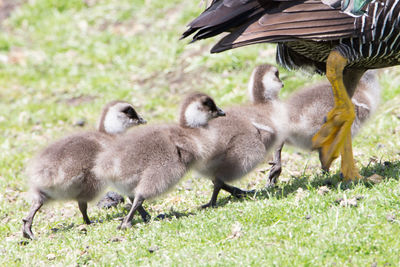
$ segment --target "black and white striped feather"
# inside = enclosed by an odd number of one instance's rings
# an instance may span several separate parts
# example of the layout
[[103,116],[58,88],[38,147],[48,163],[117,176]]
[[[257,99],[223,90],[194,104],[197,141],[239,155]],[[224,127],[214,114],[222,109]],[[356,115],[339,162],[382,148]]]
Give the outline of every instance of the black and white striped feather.
[[184,33],[183,38],[195,32],[194,41],[214,36],[224,32],[231,32],[212,47],[212,52],[220,52],[230,49],[252,44],[269,42],[278,43],[277,54],[277,59],[279,63],[291,69],[311,67],[322,74],[325,70],[326,60],[330,52],[334,49],[338,50],[350,60],[347,68],[360,68],[365,69],[387,67],[399,64],[400,52],[400,0],[373,0],[362,9],[365,15],[357,17],[350,16],[342,12],[339,6],[333,8],[319,0],[214,0],[210,7],[189,25],[189,29]]

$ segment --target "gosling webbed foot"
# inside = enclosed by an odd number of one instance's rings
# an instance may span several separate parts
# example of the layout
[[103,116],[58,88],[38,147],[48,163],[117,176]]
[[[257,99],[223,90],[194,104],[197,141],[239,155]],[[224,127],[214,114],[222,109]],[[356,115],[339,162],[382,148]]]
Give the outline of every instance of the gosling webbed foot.
[[208,203],[201,206],[202,209],[211,208],[215,208],[216,207],[216,203],[212,203],[211,201],[209,202]]
[[127,222],[123,221],[117,228],[119,230],[125,230],[131,228],[132,228],[132,224],[131,222]]
[[36,239],[31,229],[31,223],[30,223],[25,219],[21,220],[23,221],[23,228],[22,226],[23,237],[29,239],[33,240]]

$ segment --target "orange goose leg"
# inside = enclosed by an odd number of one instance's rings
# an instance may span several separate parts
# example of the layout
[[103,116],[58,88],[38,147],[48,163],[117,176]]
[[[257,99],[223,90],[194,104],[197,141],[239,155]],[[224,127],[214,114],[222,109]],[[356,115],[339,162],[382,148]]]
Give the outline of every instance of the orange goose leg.
[[331,164],[340,154],[341,156],[341,171],[345,180],[356,180],[361,178],[355,165],[353,157],[351,135],[351,126],[355,118],[355,109],[347,92],[343,80],[343,71],[348,62],[346,58],[341,55],[338,51],[332,51],[329,55],[327,62],[327,68],[326,75],[332,86],[334,97],[334,107],[327,115],[327,121],[313,138],[313,148],[320,149],[322,156],[321,158],[323,167],[329,168]]

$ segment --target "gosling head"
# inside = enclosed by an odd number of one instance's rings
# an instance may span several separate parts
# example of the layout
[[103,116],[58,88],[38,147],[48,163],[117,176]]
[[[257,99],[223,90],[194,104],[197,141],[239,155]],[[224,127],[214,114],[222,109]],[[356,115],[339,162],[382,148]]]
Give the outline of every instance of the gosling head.
[[268,101],[277,99],[280,91],[283,86],[282,82],[279,78],[279,73],[278,69],[274,66],[268,64],[264,64],[256,67],[253,72],[248,86],[249,93],[251,102],[256,103],[264,103]]
[[205,94],[201,93],[193,93],[188,95],[187,95],[183,102],[182,101],[180,116],[180,125],[184,127],[194,128],[197,127],[201,127],[207,125],[208,121],[214,118],[221,116],[225,116],[224,111],[217,107],[213,99],[209,96]]
[[117,134],[125,132],[129,128],[133,126],[146,123],[146,120],[139,116],[131,104],[127,102],[116,100],[118,101],[113,101],[107,104],[103,109],[98,128],[99,131],[110,134]]

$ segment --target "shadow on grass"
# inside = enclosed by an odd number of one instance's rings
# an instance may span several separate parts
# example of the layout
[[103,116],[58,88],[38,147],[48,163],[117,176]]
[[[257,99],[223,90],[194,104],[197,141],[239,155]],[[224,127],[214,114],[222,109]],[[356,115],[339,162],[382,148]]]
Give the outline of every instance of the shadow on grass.
[[[108,212],[105,216],[105,218],[98,221],[100,223],[114,221],[121,222],[125,216],[129,213],[131,206],[132,205],[130,203],[126,204],[118,204],[118,206],[109,208],[104,210],[112,210],[112,212]],[[140,216],[138,212],[136,212],[132,220],[132,225],[143,222],[143,220],[141,216]]]
[[[350,182],[350,183],[343,181],[340,174],[320,173],[312,176],[308,175],[303,175],[293,178],[290,183],[284,184],[271,188],[265,188],[257,191],[252,190],[247,196],[240,198],[236,198],[232,196],[225,197],[218,200],[216,208],[222,207],[231,202],[239,202],[251,200],[259,200],[271,198],[283,199],[287,197],[301,188],[309,190],[318,188],[322,186],[328,186],[333,192],[341,190],[351,189],[360,184],[368,188],[374,187],[374,184],[367,181]],[[378,174],[384,178],[384,180],[391,179],[399,180],[400,172],[400,161],[396,161],[394,162],[377,162],[373,164],[369,164],[365,167],[361,168],[360,172],[364,177],[368,177],[374,174]],[[120,220],[129,213],[130,204],[126,204],[122,207],[119,205],[116,212],[107,213],[105,218],[98,222]],[[152,218],[152,220],[163,220],[186,217],[196,215],[196,212],[179,212],[172,209],[169,212],[160,214]],[[143,222],[138,213],[136,213],[132,223],[134,225]],[[74,225],[59,229],[62,231],[69,231]],[[264,179],[267,180],[267,174]]]
[[178,219],[182,217],[187,217],[195,215],[197,215],[193,212],[183,212],[174,211],[172,208],[170,211],[166,213],[162,213],[158,215],[153,219],[156,220],[162,220],[176,218]]
[[[117,209],[117,211],[107,213],[105,218],[99,221],[101,223],[107,221],[122,221],[124,217],[128,214],[131,207],[131,203],[127,203],[129,204],[126,204],[122,207],[120,207],[121,204],[116,207],[110,208],[113,209]],[[196,214],[192,212],[181,212],[171,209],[168,212],[159,214],[158,215],[151,218],[149,222],[153,221],[154,220],[166,220],[176,218],[178,219],[182,217],[188,217]],[[135,213],[134,217],[132,221],[132,225],[134,225],[138,223],[142,223],[143,221],[141,217],[138,212],[135,212]]]
[[[76,224],[74,223],[66,224],[68,223],[61,223],[59,224],[55,227],[51,228],[52,233],[64,232],[68,232],[72,230],[77,228],[82,225],[86,225],[88,227],[94,227],[98,225],[100,225],[105,222],[115,221],[117,222],[116,227],[117,227],[124,217],[128,214],[130,206],[126,205],[118,205],[117,207],[113,207],[105,210],[114,210],[110,212],[109,212],[103,216],[94,217],[96,216],[91,214],[90,218],[92,223],[89,225],[84,224],[84,222]],[[134,225],[143,222],[142,218],[138,215],[136,218],[136,215],[132,221],[133,226]]]
[[63,232],[67,232],[74,228],[75,227],[75,223],[69,223],[71,224],[64,223],[60,223],[62,224],[59,224],[55,227],[51,228],[51,232],[54,233]]
[[365,177],[368,177],[374,174],[376,174],[380,175],[386,179],[394,179],[399,180],[400,170],[400,161],[388,162],[390,161],[386,161],[384,162],[377,162],[372,165],[371,164],[367,166],[362,168],[360,173]]
[[[247,196],[241,198],[237,198],[230,196],[218,200],[217,206],[224,206],[231,202],[240,202],[248,200],[257,200],[272,198],[282,199],[295,192],[300,188],[309,190],[318,188],[322,186],[326,186],[334,192],[340,190],[351,189],[360,184],[368,188],[374,187],[374,183],[364,180],[353,182],[344,182],[340,174],[321,173],[314,176],[314,177],[307,175],[298,176],[298,177],[293,176],[291,182],[286,184],[281,184],[277,186],[254,191]],[[400,172],[400,161],[390,162],[386,161],[384,162],[376,162],[361,168],[360,173],[363,177],[367,178],[374,174],[377,174],[383,177],[383,181],[390,179],[399,180]],[[265,179],[267,182],[267,174]]]

